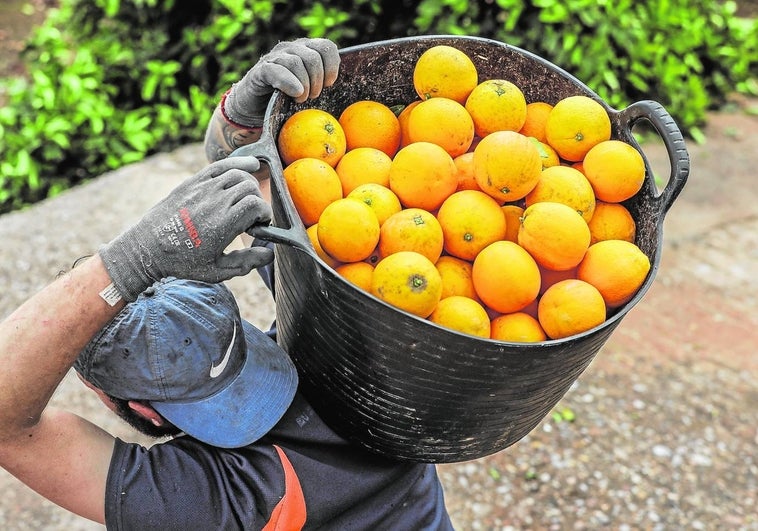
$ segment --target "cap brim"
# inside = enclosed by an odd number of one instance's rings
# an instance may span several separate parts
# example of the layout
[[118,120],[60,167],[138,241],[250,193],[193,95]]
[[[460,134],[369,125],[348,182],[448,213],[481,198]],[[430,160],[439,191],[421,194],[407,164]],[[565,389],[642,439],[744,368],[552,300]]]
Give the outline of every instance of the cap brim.
[[269,336],[243,320],[243,326],[247,347],[247,358],[242,368],[231,384],[222,391],[203,400],[186,403],[151,401],[151,405],[165,418],[187,434],[211,445],[226,448],[241,447],[252,443],[267,433],[282,417],[293,400],[298,384],[297,372],[288,354]]

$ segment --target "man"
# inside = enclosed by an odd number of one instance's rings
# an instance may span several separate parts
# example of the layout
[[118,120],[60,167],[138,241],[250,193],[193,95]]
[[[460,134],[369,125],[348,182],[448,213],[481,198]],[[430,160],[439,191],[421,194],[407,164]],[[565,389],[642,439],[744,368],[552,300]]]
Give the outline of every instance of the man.
[[[434,466],[394,462],[358,449],[331,432],[298,394],[289,358],[273,342],[239,319],[238,308],[220,282],[272,263],[271,249],[255,247],[224,253],[231,240],[257,225],[270,223],[271,211],[251,174],[261,169],[257,159],[235,157],[214,163],[180,185],[132,227],[99,250],[97,254],[29,299],[0,325],[0,465],[46,498],[76,513],[116,529],[451,529]],[[185,433],[148,449],[120,441],[84,419],[46,406],[53,392],[74,362],[82,378],[113,408],[142,427],[155,426],[157,435]],[[248,79],[264,83],[274,63],[261,62],[252,69]],[[311,76],[292,97],[315,93],[325,77]],[[293,62],[286,68],[290,72],[314,72]],[[333,66],[336,48],[322,62]],[[304,51],[303,64],[314,57]]]

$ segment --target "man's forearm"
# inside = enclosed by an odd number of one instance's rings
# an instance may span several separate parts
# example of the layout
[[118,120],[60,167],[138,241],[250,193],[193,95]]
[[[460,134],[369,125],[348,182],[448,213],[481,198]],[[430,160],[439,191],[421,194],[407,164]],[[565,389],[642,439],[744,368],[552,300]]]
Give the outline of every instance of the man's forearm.
[[226,158],[235,150],[240,147],[250,144],[258,140],[261,135],[261,128],[245,128],[234,125],[225,120],[221,111],[220,106],[217,106],[207,128],[205,138],[205,150],[208,160],[212,162]]
[[53,393],[81,351],[91,339],[124,305],[123,299],[111,306],[98,294],[110,284],[111,280],[99,256],[94,256],[36,294],[0,323],[0,359],[3,369],[0,373],[0,440],[12,438],[25,429],[35,425]]

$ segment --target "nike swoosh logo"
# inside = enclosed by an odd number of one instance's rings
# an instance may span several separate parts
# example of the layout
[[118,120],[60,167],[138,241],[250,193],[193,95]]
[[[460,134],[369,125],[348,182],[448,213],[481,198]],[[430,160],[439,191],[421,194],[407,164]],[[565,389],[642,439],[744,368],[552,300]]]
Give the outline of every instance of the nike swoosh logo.
[[234,325],[233,335],[230,343],[221,362],[217,365],[212,365],[210,369],[210,378],[216,378],[222,374],[228,363],[230,358],[235,341],[236,337],[236,321]]

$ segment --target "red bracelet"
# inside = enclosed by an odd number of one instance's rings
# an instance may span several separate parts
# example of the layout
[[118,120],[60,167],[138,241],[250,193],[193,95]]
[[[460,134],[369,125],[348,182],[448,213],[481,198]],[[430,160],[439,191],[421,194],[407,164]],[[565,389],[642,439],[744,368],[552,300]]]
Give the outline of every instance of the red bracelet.
[[249,130],[258,130],[262,129],[262,126],[249,126],[241,124],[231,119],[226,112],[225,108],[225,104],[227,97],[230,93],[233,87],[227,90],[223,95],[220,102],[220,108],[223,119],[228,123],[233,126],[239,128]]

